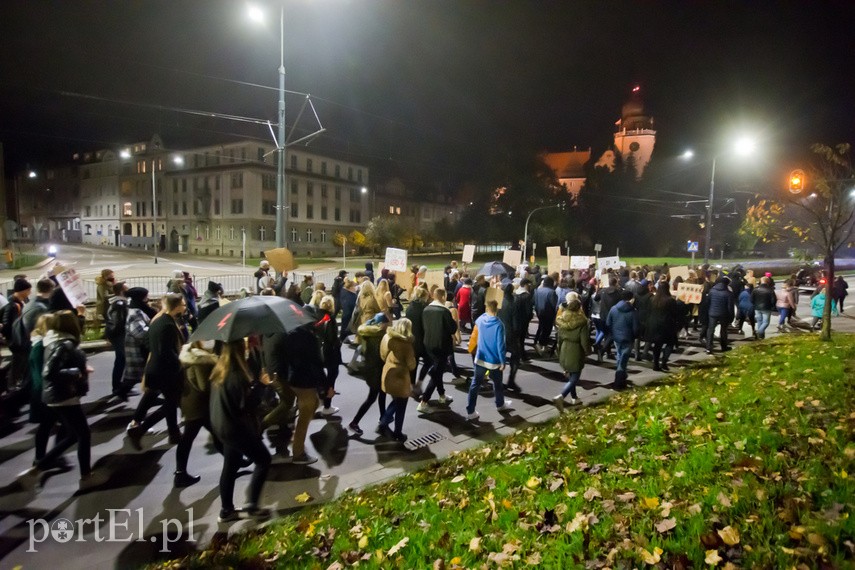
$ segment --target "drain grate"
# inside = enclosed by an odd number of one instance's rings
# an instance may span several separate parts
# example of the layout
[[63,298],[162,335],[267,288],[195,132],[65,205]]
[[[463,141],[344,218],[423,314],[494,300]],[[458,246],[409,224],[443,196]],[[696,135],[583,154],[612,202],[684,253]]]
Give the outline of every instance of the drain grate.
[[438,432],[435,432],[430,434],[406,441],[404,447],[410,450],[415,450],[419,448],[424,447],[444,439],[446,438]]

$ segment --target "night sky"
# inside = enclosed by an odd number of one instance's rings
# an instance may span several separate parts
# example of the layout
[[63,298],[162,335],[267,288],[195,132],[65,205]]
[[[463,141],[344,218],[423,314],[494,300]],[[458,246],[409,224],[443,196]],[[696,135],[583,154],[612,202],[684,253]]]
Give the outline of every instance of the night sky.
[[[461,181],[497,152],[601,147],[608,143],[622,104],[635,84],[640,85],[648,111],[656,118],[658,156],[689,146],[715,148],[728,135],[744,128],[756,134],[766,148],[784,154],[804,150],[811,142],[855,141],[855,2],[592,1],[380,0],[285,0],[286,90],[311,94],[327,132],[315,145],[349,153],[354,159]],[[170,149],[246,137],[270,140],[267,126],[194,115],[184,111],[205,111],[275,121],[279,49],[278,2],[262,2],[270,21],[265,29],[248,21],[246,2],[226,0],[6,0],[0,4],[0,132],[9,176],[28,164],[35,168],[70,158],[71,153],[147,140],[156,131]],[[294,120],[303,95],[288,94],[288,124]]]

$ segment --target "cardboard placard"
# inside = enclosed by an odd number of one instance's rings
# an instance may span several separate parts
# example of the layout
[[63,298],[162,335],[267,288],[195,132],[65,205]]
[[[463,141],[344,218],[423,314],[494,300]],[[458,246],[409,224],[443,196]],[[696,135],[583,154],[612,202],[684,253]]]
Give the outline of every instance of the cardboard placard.
[[678,276],[683,278],[683,280],[687,280],[689,277],[689,271],[690,271],[688,266],[677,266],[669,269],[670,277],[672,281]]
[[408,250],[402,249],[387,247],[386,249],[385,256],[384,267],[390,271],[401,272],[408,270],[407,261]]
[[612,256],[608,257],[600,257],[598,261],[598,267],[600,270],[615,269],[619,269],[621,266],[621,259],[617,256]]
[[291,271],[299,267],[292,252],[286,248],[275,248],[264,252],[266,258],[274,269],[280,273],[287,271]]
[[78,307],[85,304],[88,300],[88,296],[84,288],[83,283],[79,276],[73,268],[71,268],[56,275],[57,281],[65,294],[70,304],[74,307]]
[[687,304],[700,304],[703,293],[703,284],[697,284],[679,283],[677,290],[677,299]]
[[495,287],[487,287],[485,297],[485,302],[493,300],[497,302],[499,308],[501,308],[503,300],[504,294],[503,290]]
[[570,269],[577,269],[579,270],[588,269],[592,263],[595,263],[595,257],[587,256],[570,256]]
[[462,263],[470,263],[473,261],[475,252],[475,245],[464,245],[462,259]]
[[512,267],[516,267],[521,264],[522,256],[522,252],[519,250],[509,250],[504,250],[502,261]]
[[546,247],[547,255],[547,274],[560,273],[561,263],[561,248],[558,246]]
[[401,272],[395,272],[395,283],[403,289],[409,293],[412,291],[413,285],[413,278],[414,274],[408,269],[408,270]]
[[570,270],[570,257],[568,256],[561,256],[560,259],[560,270],[561,272]]
[[444,272],[440,270],[428,270],[425,275],[425,280],[428,286],[429,292],[433,287],[435,285],[440,288],[444,288]]

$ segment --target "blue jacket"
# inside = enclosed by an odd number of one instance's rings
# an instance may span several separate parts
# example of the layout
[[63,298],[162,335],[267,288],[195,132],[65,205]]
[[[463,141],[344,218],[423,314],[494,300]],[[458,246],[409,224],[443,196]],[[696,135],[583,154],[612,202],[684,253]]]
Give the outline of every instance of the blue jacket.
[[475,325],[478,329],[477,347],[475,354],[475,363],[486,368],[497,368],[505,363],[505,354],[506,350],[505,337],[505,329],[501,320],[496,316],[490,315],[485,313],[477,319]]
[[732,318],[734,311],[734,304],[732,294],[724,282],[717,282],[711,289],[709,295],[709,310],[708,315],[711,317],[727,317]]
[[550,287],[539,286],[534,292],[534,299],[535,311],[537,315],[546,314],[554,316],[557,314],[558,300],[556,291]]
[[638,314],[631,303],[621,300],[609,311],[606,321],[606,326],[615,342],[628,342],[632,341],[638,336],[639,330],[639,323]]
[[752,299],[751,293],[745,288],[740,294],[738,300],[738,307],[740,311],[747,315],[753,313],[754,309],[754,305]]

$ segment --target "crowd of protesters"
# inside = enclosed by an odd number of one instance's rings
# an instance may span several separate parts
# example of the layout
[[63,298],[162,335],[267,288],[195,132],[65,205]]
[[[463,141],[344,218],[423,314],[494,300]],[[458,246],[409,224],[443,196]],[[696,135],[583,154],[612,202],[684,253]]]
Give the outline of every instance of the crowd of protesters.
[[[305,449],[309,426],[316,413],[325,418],[348,418],[347,427],[358,438],[364,433],[361,423],[376,403],[379,420],[374,431],[383,438],[404,443],[403,423],[411,397],[418,402],[414,410],[423,416],[451,406],[453,399],[444,386],[447,372],[453,384],[468,384],[465,419],[478,422],[477,400],[486,384],[492,385],[495,406],[501,414],[514,409],[505,393],[527,391],[518,381],[520,367],[532,359],[556,359],[565,376],[564,387],[551,401],[560,410],[581,402],[576,389],[586,365],[614,360],[614,390],[626,389],[631,361],[651,360],[653,370],[669,371],[671,356],[691,339],[709,352],[729,350],[731,333],[763,339],[775,312],[782,332],[797,325],[798,290],[792,279],[776,286],[769,273],[757,280],[739,266],[727,273],[705,266],[672,280],[667,265],[595,272],[593,267],[580,271],[544,274],[538,266],[522,266],[516,275],[479,275],[450,263],[441,282],[429,286],[426,266],[413,266],[411,283],[396,283],[396,275],[384,269],[376,279],[372,263],[354,275],[342,269],[329,288],[307,276],[297,282],[286,273],[276,274],[265,260],[254,274],[254,294],[284,297],[301,306],[312,322],[291,331],[227,342],[189,342],[191,332],[227,302],[221,284],[209,282],[200,297],[188,272],[176,271],[155,308],[145,288],[129,287],[107,268],[98,276],[95,321],[115,353],[111,377],[112,397],[122,404],[139,395],[125,438],[133,449],[142,450],[152,427],[165,421],[169,444],[176,446],[175,488],[183,488],[201,480],[190,472],[192,444],[204,427],[222,458],[220,522],[270,516],[258,501],[273,457],[261,436],[265,430],[283,461],[305,466],[318,460]],[[44,485],[52,471],[72,469],[63,454],[76,443],[81,490],[103,483],[107,475],[92,470],[89,425],[81,403],[88,393],[91,370],[80,346],[86,308],[73,306],[50,274],[37,281],[35,291],[25,275],[18,275],[0,313],[3,339],[11,354],[3,389],[4,413],[28,408],[30,421],[37,424],[32,467],[19,476],[23,484]],[[343,410],[333,405],[336,381],[341,365],[365,380],[366,397],[356,409]],[[245,507],[236,509],[232,494],[239,469],[254,466]],[[812,295],[810,329],[818,327],[826,292],[819,289]],[[702,286],[699,303],[687,303],[679,294],[681,282]],[[834,314],[843,309],[847,283],[840,277],[833,285]],[[355,347],[353,358],[347,365],[341,357],[344,342]],[[456,352],[464,345],[472,359],[461,368]]]

